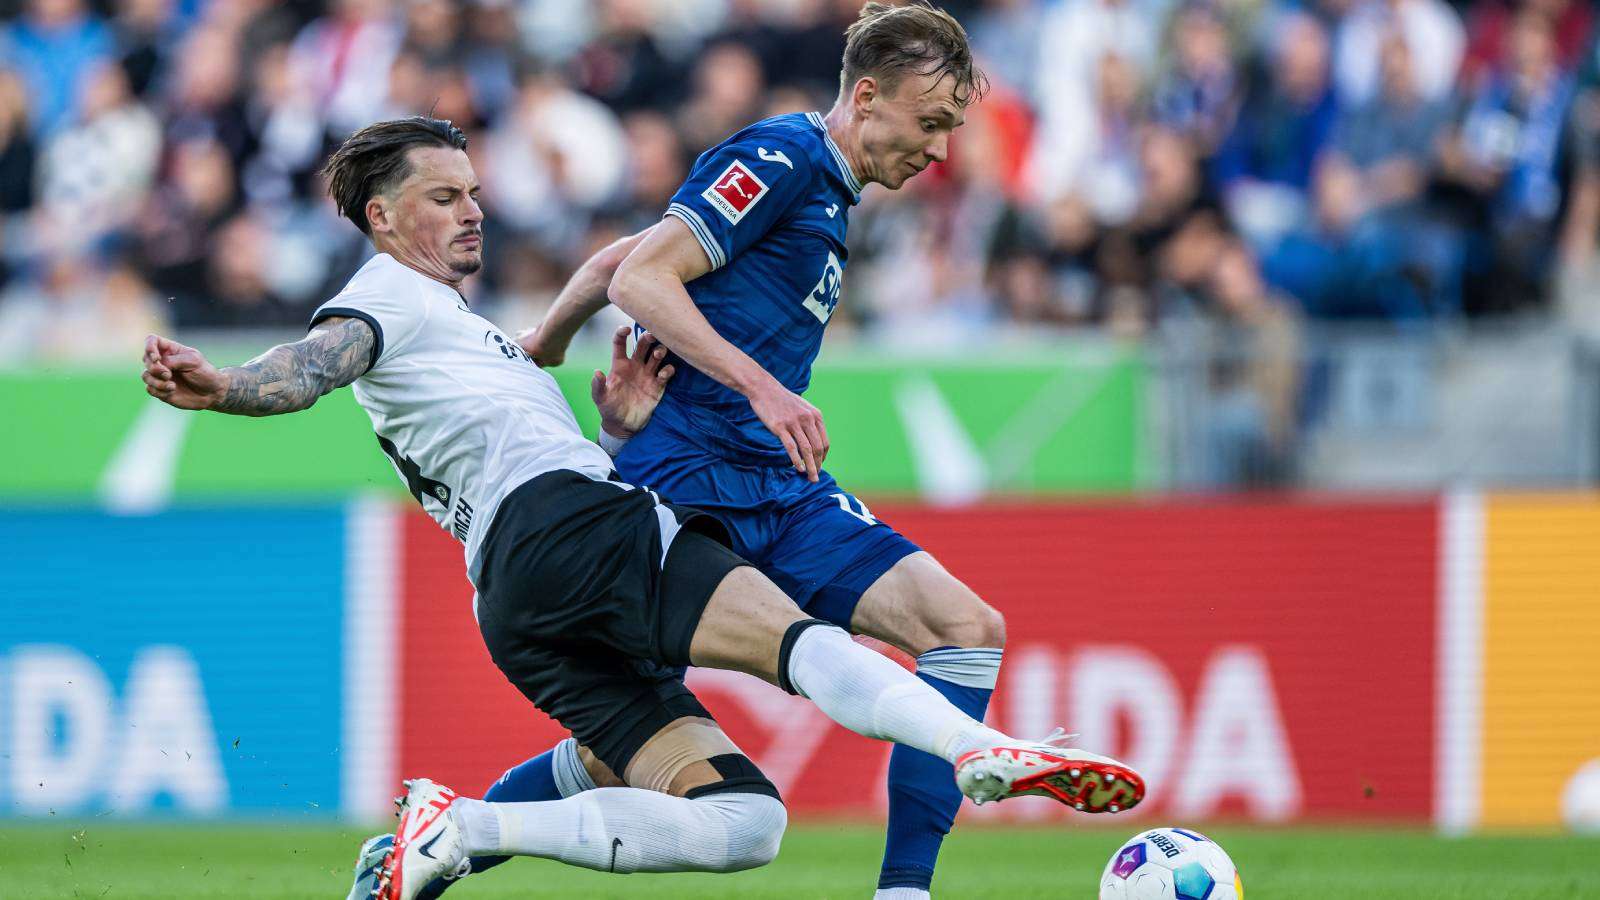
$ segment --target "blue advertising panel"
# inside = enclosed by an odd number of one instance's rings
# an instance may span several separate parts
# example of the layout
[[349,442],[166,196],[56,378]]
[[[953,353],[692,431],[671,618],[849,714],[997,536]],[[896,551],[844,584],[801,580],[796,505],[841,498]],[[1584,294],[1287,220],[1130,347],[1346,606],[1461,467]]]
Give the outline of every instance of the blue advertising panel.
[[281,814],[323,816],[337,813],[339,803],[345,522],[341,509],[195,509],[129,517],[93,511],[0,510],[0,753],[0,815],[99,814],[189,816]]

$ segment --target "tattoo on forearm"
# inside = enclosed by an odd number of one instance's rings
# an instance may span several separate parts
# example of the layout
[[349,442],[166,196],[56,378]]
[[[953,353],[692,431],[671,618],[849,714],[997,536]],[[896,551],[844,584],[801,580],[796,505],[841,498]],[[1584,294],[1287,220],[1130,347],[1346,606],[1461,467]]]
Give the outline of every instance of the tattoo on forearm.
[[222,370],[228,381],[224,398],[212,408],[222,412],[258,416],[297,411],[308,408],[322,395],[352,382],[368,369],[375,338],[371,327],[359,319],[331,316],[300,341],[274,347],[247,363]]

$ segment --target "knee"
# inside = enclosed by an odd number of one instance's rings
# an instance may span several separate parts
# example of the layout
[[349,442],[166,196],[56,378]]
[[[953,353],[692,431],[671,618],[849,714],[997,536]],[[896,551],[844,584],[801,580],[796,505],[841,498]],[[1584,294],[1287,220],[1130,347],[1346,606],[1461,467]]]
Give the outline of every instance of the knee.
[[968,593],[961,603],[952,605],[947,614],[931,625],[935,646],[950,646],[964,648],[1003,648],[1006,640],[1005,620],[1002,614],[973,594]]
[[978,624],[979,636],[982,643],[976,645],[981,647],[1004,648],[1006,640],[1006,628],[1004,616],[997,610],[979,599]]
[[727,859],[723,871],[732,872],[762,867],[772,862],[778,854],[787,823],[787,812],[782,802],[774,797],[760,794],[727,794],[717,798],[737,808],[729,817]]

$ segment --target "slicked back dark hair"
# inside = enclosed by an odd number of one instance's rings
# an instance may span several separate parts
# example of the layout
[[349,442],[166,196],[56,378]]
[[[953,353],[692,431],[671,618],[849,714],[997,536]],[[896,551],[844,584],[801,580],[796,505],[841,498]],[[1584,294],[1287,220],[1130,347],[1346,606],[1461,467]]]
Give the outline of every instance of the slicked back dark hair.
[[981,98],[988,88],[987,78],[975,65],[966,32],[957,20],[946,12],[920,1],[901,6],[875,2],[864,4],[857,20],[847,28],[841,75],[841,92],[850,90],[861,77],[874,76],[884,92],[892,92],[904,77],[915,74],[954,77],[956,102],[965,106]]
[[415,147],[440,147],[466,150],[467,136],[448,120],[419,116],[405,118],[380,122],[364,127],[349,137],[330,157],[323,170],[328,180],[328,189],[341,214],[348,218],[367,236],[371,234],[365,208],[372,197],[389,191],[404,181],[412,172],[406,154]]

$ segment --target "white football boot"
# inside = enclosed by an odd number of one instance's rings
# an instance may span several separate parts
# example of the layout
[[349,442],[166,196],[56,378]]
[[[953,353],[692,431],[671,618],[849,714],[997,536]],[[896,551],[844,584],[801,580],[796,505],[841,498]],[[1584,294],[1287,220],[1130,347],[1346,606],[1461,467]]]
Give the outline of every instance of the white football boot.
[[1119,812],[1134,808],[1145,796],[1145,784],[1137,772],[1117,760],[1067,746],[1075,736],[1058,729],[1042,742],[1020,742],[966,753],[955,762],[955,776],[961,792],[977,804],[1025,795],[1047,796],[1077,810],[1090,813]]
[[397,799],[399,823],[393,837],[393,843],[383,859],[373,900],[414,900],[423,889],[437,878],[457,871],[467,858],[462,831],[450,809],[458,797],[456,793],[427,779],[418,778],[404,782],[408,794]]
[[346,900],[371,900],[378,888],[379,875],[394,839],[392,834],[382,834],[368,839],[361,845],[354,870],[354,882]]

